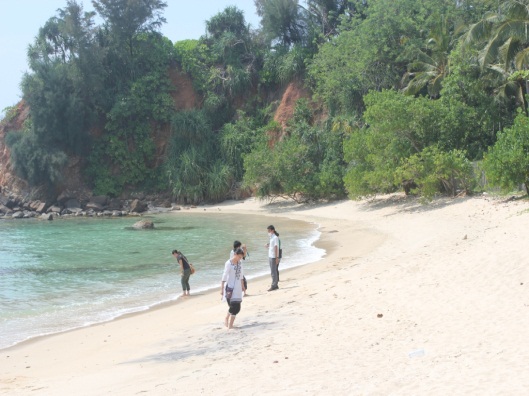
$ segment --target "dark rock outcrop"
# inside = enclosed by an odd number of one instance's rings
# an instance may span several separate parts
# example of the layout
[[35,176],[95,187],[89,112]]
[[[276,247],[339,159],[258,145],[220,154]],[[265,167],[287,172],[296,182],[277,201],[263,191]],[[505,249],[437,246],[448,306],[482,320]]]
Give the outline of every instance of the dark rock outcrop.
[[133,212],[140,213],[144,212],[147,208],[147,204],[145,202],[138,200],[140,199],[137,199],[133,200],[130,206],[130,211]]
[[77,199],[73,198],[70,198],[72,199],[68,199],[64,204],[64,207],[68,209],[79,208],[81,208],[81,204],[80,203]]
[[85,208],[87,209],[85,210],[92,210],[98,212],[102,211],[104,208],[105,207],[96,202],[91,201],[89,202],[88,202]]
[[104,195],[99,195],[101,196],[92,196],[90,199],[89,203],[95,203],[101,206],[101,207],[105,207],[108,203],[108,197]]
[[121,200],[117,198],[113,198],[108,201],[108,209],[111,210],[120,210],[123,208],[123,204]]

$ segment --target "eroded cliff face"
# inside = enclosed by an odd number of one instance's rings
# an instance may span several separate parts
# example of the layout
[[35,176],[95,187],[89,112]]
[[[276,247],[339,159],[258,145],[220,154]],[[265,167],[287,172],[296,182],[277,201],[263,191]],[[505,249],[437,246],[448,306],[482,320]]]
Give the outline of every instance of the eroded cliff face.
[[281,100],[279,105],[275,113],[274,117],[274,121],[278,122],[284,131],[288,121],[293,117],[296,101],[302,98],[309,99],[311,96],[309,91],[303,86],[302,82],[298,81],[295,81],[288,84],[284,90],[282,94]]
[[[179,69],[177,67],[169,69],[168,74],[174,88],[171,94],[173,101],[175,110],[190,110],[200,108],[202,104],[202,99],[194,89],[192,81],[190,77]],[[170,125],[153,125],[152,134],[156,149],[156,154],[151,166],[156,167],[161,164],[165,155],[171,134]]]
[[0,192],[6,190],[19,194],[28,189],[28,185],[26,181],[17,176],[12,168],[10,157],[10,152],[5,142],[6,134],[11,131],[17,131],[22,130],[23,125],[29,114],[29,108],[24,100],[22,100],[10,111],[0,123]]
[[79,195],[86,195],[90,192],[83,182],[81,175],[81,160],[78,156],[73,156],[69,158],[62,172],[63,176],[62,182],[56,186],[55,191],[51,191],[37,186],[30,186],[27,181],[18,176],[13,168],[11,160],[11,154],[9,148],[6,144],[6,135],[10,132],[21,133],[25,123],[29,116],[29,107],[25,101],[21,100],[5,117],[0,123],[0,193],[9,194],[26,198],[39,198],[48,199],[50,194],[59,195],[63,190],[79,191]]
[[[39,189],[31,190],[27,182],[16,175],[12,167],[9,148],[5,145],[5,136],[10,131],[21,131],[24,123],[29,115],[29,107],[23,99],[16,105],[15,109],[0,122],[0,192],[8,192],[20,195],[38,195]],[[281,126],[276,130],[269,132],[271,146],[285,136],[287,121],[292,118],[297,100],[301,98],[311,99],[311,94],[303,85],[302,81],[295,81],[290,83],[280,91],[274,94],[277,107],[275,111],[274,120]],[[202,107],[202,99],[193,88],[192,81],[188,75],[177,68],[171,68],[168,73],[174,87],[172,94],[175,110],[189,110]],[[56,186],[54,194],[58,196],[65,191],[76,191],[78,196],[90,196],[91,194],[86,182],[82,177],[82,171],[83,163],[79,157],[70,157],[63,171],[63,179],[60,184]],[[156,153],[150,166],[157,167],[162,163],[168,145],[171,132],[170,125],[153,125],[152,135],[156,148]],[[102,133],[102,126],[91,131],[92,136],[96,137]]]
[[174,89],[171,95],[173,99],[175,108],[177,110],[188,110],[200,107],[202,99],[195,91],[193,87],[192,81],[188,75],[177,68],[171,68],[168,73],[174,87]]
[[312,95],[309,89],[305,88],[303,81],[296,80],[289,83],[282,91],[278,92],[277,107],[274,114],[274,120],[278,123],[279,127],[276,129],[268,131],[269,141],[269,146],[273,147],[275,143],[284,138],[288,133],[287,123],[293,117],[296,104],[299,99],[307,99],[317,119],[320,119],[326,116],[321,111],[319,104],[312,101]]
[[[23,99],[6,116],[0,123],[0,192],[7,192],[21,196],[34,195],[39,195],[39,189],[31,189],[27,182],[15,174],[10,159],[10,151],[5,142],[6,134],[10,131],[21,131],[29,115],[29,107]],[[188,75],[175,67],[167,71],[175,89],[171,93],[175,110],[187,110],[200,107],[202,99],[195,91]],[[62,180],[55,188],[55,196],[64,191],[75,191],[79,195],[85,196],[90,194],[86,181],[82,177],[82,169],[84,165],[80,157],[72,156],[68,160],[62,172],[63,176]],[[152,125],[152,136],[156,146],[156,153],[150,166],[155,167],[160,165],[164,157],[170,135],[170,125]],[[93,139],[101,136],[103,132],[103,125],[97,125],[90,132]]]

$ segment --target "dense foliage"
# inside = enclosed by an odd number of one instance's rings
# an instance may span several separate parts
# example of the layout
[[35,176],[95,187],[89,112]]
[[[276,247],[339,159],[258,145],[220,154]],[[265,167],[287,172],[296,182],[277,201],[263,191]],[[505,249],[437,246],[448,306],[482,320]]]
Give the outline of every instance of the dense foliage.
[[312,118],[312,112],[306,101],[298,100],[294,115],[287,128],[288,136],[276,142],[271,147],[270,140],[266,138],[267,134],[279,131],[280,127],[274,122],[265,127],[266,132],[248,154],[244,158],[245,172],[245,182],[252,186],[257,186],[257,196],[286,196],[298,201],[306,199],[335,198],[344,196],[343,181],[342,138],[341,134],[332,132],[324,125],[318,125]]
[[[473,162],[483,161],[488,183],[505,189],[528,183],[527,166],[529,43],[527,36],[529,0],[253,0],[262,23],[254,30],[246,23],[242,10],[230,6],[207,21],[204,37],[173,43],[159,33],[166,2],[159,0],[92,0],[94,11],[85,12],[76,0],[71,0],[41,27],[28,53],[30,71],[22,80],[23,95],[30,108],[30,118],[22,130],[10,132],[6,139],[15,169],[32,184],[58,184],[68,157],[79,157],[84,177],[97,194],[120,195],[125,188],[171,191],[177,200],[193,203],[223,200],[246,189],[261,197],[287,196],[295,200],[353,198],[400,190],[430,199],[440,192],[453,195],[476,188]],[[176,109],[174,100],[179,94],[170,77],[174,71],[188,75],[199,98],[197,108],[184,111]],[[273,119],[281,95],[289,84],[311,94],[290,105],[295,109],[288,122]]]
[[484,166],[487,172],[488,181],[493,184],[499,186],[504,190],[508,191],[515,188],[522,184],[529,195],[529,118],[520,113],[517,117],[513,126],[499,133],[498,139],[495,145],[491,147],[489,151],[485,156]]

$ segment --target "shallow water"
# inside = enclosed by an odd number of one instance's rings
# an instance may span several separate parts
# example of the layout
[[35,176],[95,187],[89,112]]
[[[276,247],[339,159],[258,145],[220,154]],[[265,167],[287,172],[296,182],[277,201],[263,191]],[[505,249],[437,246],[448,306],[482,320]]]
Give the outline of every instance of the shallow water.
[[207,214],[179,212],[142,217],[152,219],[156,228],[152,230],[136,230],[131,227],[139,219],[134,217],[116,218],[72,218],[47,221],[33,219],[0,221],[0,349],[36,336],[55,333],[110,320],[127,313],[141,311],[158,304],[177,299],[181,292],[179,268],[170,251],[180,249],[198,270],[191,278],[192,293],[218,286],[223,268],[235,238],[247,244],[249,256],[243,265],[248,279],[268,273],[267,250],[264,246],[268,240],[266,227],[272,222],[280,234],[283,251],[282,268],[293,267],[317,260],[323,256],[324,251],[312,245],[319,235],[316,225],[290,219],[216,213]]

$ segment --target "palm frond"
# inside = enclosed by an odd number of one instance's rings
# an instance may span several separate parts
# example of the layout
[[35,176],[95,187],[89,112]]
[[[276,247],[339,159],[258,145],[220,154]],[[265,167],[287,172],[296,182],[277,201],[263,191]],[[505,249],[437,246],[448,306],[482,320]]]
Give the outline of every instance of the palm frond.
[[494,26],[497,22],[504,18],[499,14],[494,13],[490,13],[485,15],[483,19],[474,24],[470,26],[466,33],[462,36],[463,48],[468,48],[475,45],[479,45],[479,43],[485,42],[490,36]]
[[511,69],[511,65],[517,54],[522,48],[521,43],[517,40],[511,37],[499,48],[499,55],[503,62],[505,70]]
[[424,72],[413,74],[413,77],[409,81],[406,86],[402,91],[405,95],[415,95],[421,91],[424,87],[428,85],[429,82],[432,78],[432,73]]
[[430,97],[434,98],[438,96],[441,90],[442,86],[442,82],[444,78],[444,75],[440,74],[435,77],[435,78],[431,79],[428,85],[428,90]]
[[504,1],[501,6],[501,8],[504,14],[512,18],[515,17],[529,19],[529,2],[526,0],[512,0],[508,1]]
[[519,16],[514,19],[508,19],[498,24],[495,28],[496,36],[501,40],[505,41],[510,38],[514,38],[519,40],[525,42],[529,41],[529,19],[519,19]]
[[485,46],[479,53],[479,62],[482,67],[486,67],[488,65],[493,64],[497,61],[500,47],[505,43],[499,36],[494,36]]
[[488,65],[486,69],[488,72],[492,72],[492,73],[496,79],[505,79],[508,77],[508,73],[503,66],[504,65]]
[[421,51],[419,51],[417,55],[417,61],[412,63],[412,66],[413,68],[416,63],[431,64],[435,64],[435,60],[429,55]]
[[516,55],[514,59],[516,68],[518,70],[525,70],[529,68],[529,47],[528,47],[519,51]]

